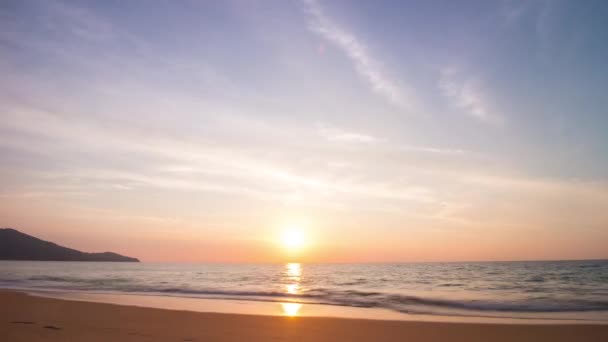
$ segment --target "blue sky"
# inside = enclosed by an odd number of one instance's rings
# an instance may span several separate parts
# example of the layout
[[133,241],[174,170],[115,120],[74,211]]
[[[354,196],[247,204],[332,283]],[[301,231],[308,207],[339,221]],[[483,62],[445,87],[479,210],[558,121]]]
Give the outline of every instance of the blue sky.
[[[192,253],[174,258],[175,249],[146,254],[169,237],[176,249],[190,251],[202,243],[211,251],[241,246],[263,260],[274,260],[268,246],[278,227],[292,221],[305,222],[318,247],[319,260],[425,260],[607,257],[602,249],[608,242],[608,133],[608,67],[607,25],[608,5],[603,1],[303,1],[6,1],[0,4],[0,185],[2,225],[15,226],[53,239],[70,239],[91,249],[109,245],[157,260],[215,260],[213,253]],[[150,236],[138,246],[117,245],[116,236],[145,232]],[[361,252],[355,252],[357,241],[367,241]]]

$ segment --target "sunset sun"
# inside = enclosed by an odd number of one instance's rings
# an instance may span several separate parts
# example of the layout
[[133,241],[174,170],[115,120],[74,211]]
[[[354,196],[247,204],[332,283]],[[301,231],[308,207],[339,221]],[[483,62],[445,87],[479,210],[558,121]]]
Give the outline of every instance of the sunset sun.
[[286,227],[282,233],[281,238],[281,242],[284,247],[288,250],[293,251],[301,249],[305,245],[306,241],[304,233],[300,228],[296,227]]

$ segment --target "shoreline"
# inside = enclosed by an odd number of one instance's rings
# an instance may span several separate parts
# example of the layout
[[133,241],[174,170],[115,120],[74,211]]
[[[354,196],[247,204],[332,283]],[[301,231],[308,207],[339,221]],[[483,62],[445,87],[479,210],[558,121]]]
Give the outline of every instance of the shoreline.
[[403,321],[326,317],[295,317],[196,312],[58,299],[32,296],[21,292],[11,291],[0,291],[0,334],[10,341],[60,341],[71,340],[104,341],[110,340],[119,341],[241,341],[246,339],[252,342],[273,340],[280,341],[387,341],[411,339],[422,341],[507,341],[605,341],[608,337],[608,324],[509,324]]
[[462,265],[455,268],[441,264],[432,266],[380,265],[370,268],[364,265],[337,266],[307,265],[292,263],[280,265],[210,265],[204,264],[182,265],[160,265],[121,263],[97,263],[85,265],[77,263],[0,262],[1,269],[7,274],[0,282],[0,288],[19,290],[59,298],[125,304],[162,308],[183,309],[193,311],[281,315],[281,303],[289,304],[291,310],[301,316],[344,317],[376,319],[437,321],[511,323],[608,323],[608,310],[602,280],[608,268],[608,262],[596,263],[537,263],[526,265],[507,264],[494,266]]
[[582,318],[560,317],[559,313],[552,316],[548,313],[543,317],[535,317],[524,314],[506,316],[490,315],[457,315],[405,313],[382,308],[357,307],[326,304],[306,303],[294,301],[263,301],[243,299],[233,299],[206,297],[198,297],[176,296],[156,294],[101,292],[47,289],[1,288],[0,293],[4,292],[21,293],[29,296],[79,302],[111,304],[118,305],[192,312],[265,316],[275,316],[359,319],[389,321],[466,323],[479,324],[509,324],[532,325],[536,324],[551,325],[576,325],[580,324],[603,325],[608,325],[608,320],[596,319],[592,317]]

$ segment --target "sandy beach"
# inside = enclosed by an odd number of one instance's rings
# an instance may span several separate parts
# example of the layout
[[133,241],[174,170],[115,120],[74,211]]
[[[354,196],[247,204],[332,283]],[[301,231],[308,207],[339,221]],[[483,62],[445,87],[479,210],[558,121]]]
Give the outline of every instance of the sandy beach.
[[608,337],[608,325],[556,325],[444,323],[306,317],[282,317],[192,312],[73,301],[36,297],[14,291],[1,291],[0,296],[0,335],[6,341],[172,341],[392,341],[406,340],[435,341],[606,341]]

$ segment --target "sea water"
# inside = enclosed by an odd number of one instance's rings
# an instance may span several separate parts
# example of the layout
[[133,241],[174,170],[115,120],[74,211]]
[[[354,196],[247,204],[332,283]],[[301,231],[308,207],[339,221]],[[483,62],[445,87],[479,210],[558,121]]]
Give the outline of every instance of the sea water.
[[233,301],[268,302],[325,305],[337,307],[378,308],[404,314],[479,317],[549,318],[608,321],[608,260],[584,261],[477,262],[447,263],[334,264],[171,264],[149,263],[57,262],[0,261],[0,287],[36,291],[46,291],[140,295]]

